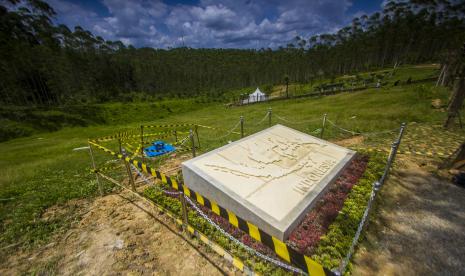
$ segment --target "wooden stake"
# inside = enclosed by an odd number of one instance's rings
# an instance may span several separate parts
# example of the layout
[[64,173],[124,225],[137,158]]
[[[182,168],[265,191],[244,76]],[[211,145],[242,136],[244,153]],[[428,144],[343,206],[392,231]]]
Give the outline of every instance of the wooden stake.
[[[128,176],[129,182],[133,191],[136,191],[135,181],[134,180],[132,172],[130,165],[126,160],[122,160],[122,161],[124,164],[125,165]],[[124,157],[125,156],[122,151],[121,139],[118,139],[119,145],[119,151],[121,155],[122,153]]]
[[88,143],[90,156],[91,158],[93,168],[96,173],[96,179],[98,186],[98,188],[100,196],[104,196],[103,191],[97,170],[95,163],[92,147],[90,143]]

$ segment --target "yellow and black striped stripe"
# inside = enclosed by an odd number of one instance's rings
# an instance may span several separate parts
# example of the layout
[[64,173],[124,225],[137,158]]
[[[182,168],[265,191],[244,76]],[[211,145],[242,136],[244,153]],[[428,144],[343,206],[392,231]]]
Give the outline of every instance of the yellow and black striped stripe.
[[114,135],[106,136],[93,139],[92,140],[92,141],[99,142],[111,141],[117,139],[124,138],[122,139],[127,138],[132,136],[136,136],[134,133],[134,131],[127,131],[125,132],[120,132]]
[[232,212],[218,205],[215,201],[207,199],[207,198],[194,191],[185,185],[159,171],[153,169],[141,162],[114,152],[89,140],[89,143],[108,153],[134,165],[140,169],[145,173],[152,175],[171,187],[176,190],[182,190],[184,194],[193,200],[211,210],[216,214],[228,220],[230,224],[242,230],[256,240],[264,244],[273,250],[279,257],[301,269],[305,272],[311,275],[323,276],[326,275],[334,275],[332,271],[324,267],[309,257],[302,254],[294,250],[281,240],[266,233],[255,225],[241,218]]
[[146,128],[167,128],[182,127],[186,127],[193,126],[196,124],[185,123],[183,124],[171,124],[153,125],[144,125],[141,127]]
[[[251,276],[258,275],[250,268],[239,258],[235,256],[211,240],[204,234],[190,225],[188,224],[184,224],[183,221],[170,211],[167,209],[146,198],[135,192],[134,193],[145,200],[147,202],[153,207],[157,208],[160,212],[172,219],[180,226],[186,227],[187,231],[197,238],[206,245],[210,247],[214,251],[238,269],[243,272],[247,275]],[[112,179],[103,174],[98,174],[101,176],[114,183]],[[124,187],[118,184],[119,186]],[[131,192],[131,190],[127,190]]]
[[[209,129],[218,130],[227,131],[227,130],[219,128],[209,126],[201,125],[197,124],[196,126]],[[236,131],[232,131],[231,133],[238,134],[240,135],[241,133]]]

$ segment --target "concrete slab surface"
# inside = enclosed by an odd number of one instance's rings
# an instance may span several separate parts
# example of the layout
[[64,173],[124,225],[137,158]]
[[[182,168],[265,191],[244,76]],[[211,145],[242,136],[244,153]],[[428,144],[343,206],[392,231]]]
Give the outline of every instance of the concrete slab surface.
[[309,209],[313,206],[329,184],[336,179],[339,174],[352,158],[355,152],[290,128],[280,125],[276,125],[262,131],[182,163],[184,181],[189,187],[210,199],[214,200],[221,206],[234,212],[239,216],[255,224],[267,233],[283,240],[287,239],[290,233],[298,224]]

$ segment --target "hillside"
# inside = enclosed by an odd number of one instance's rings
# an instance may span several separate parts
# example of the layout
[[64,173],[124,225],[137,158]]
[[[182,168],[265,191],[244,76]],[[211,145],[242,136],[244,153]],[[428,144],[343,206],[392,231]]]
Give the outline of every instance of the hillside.
[[158,49],[147,47],[138,48],[130,44],[106,39],[80,26],[69,26],[55,22],[60,16],[48,2],[37,0],[3,1],[0,5],[0,75],[0,102],[10,106],[55,106],[105,103],[112,101],[160,100],[165,98],[206,97],[212,99],[222,98],[230,90],[253,86],[282,84],[286,75],[293,82],[310,86],[324,79],[333,79],[342,75],[349,75],[407,64],[416,64],[428,62],[440,63],[452,74],[454,69],[451,63],[464,38],[465,30],[464,20],[465,6],[461,1],[386,1],[379,10],[370,14],[355,13],[347,25],[315,35],[305,37],[294,31],[295,37],[287,41],[257,49],[209,48],[192,48],[187,45]]
[[[151,103],[129,104],[114,104],[120,112],[105,112],[105,123],[100,122],[83,127],[66,127],[54,132],[45,132],[0,143],[0,195],[2,208],[0,212],[1,228],[0,246],[4,249],[1,258],[2,268],[8,261],[8,256],[40,250],[53,239],[63,235],[81,215],[68,205],[70,200],[93,199],[98,193],[94,175],[90,173],[90,162],[87,150],[72,150],[87,145],[87,139],[109,135],[121,130],[132,128],[138,129],[141,123],[154,124],[192,123],[214,127],[219,129],[199,129],[201,151],[207,151],[239,138],[237,134],[226,135],[230,129],[237,125],[240,115],[245,117],[245,131],[247,135],[266,128],[268,123],[265,117],[268,107],[272,109],[272,124],[280,123],[314,135],[320,133],[322,115],[327,113],[328,118],[337,125],[353,131],[367,133],[395,129],[404,121],[415,130],[415,125],[435,127],[443,122],[445,115],[444,109],[434,109],[431,104],[432,99],[440,99],[443,104],[447,102],[450,90],[440,87],[435,87],[433,81],[421,84],[389,85],[379,88],[371,88],[361,91],[317,98],[307,98],[284,100],[246,106],[226,108],[223,103],[190,103],[187,109],[184,101],[162,103],[166,106],[161,109]],[[324,134],[326,140],[339,141],[350,136],[336,128],[327,127]],[[22,267],[24,273],[44,266],[52,271],[60,261],[59,257],[54,263],[49,264],[31,263]],[[367,145],[389,145],[390,136],[379,140],[373,138],[366,141]],[[57,206],[64,209],[49,219],[44,219],[44,215]],[[454,129],[454,135],[465,135],[464,130]],[[107,192],[116,190],[113,186],[106,185]],[[433,67],[426,74],[432,74],[437,70]],[[98,153],[98,159],[102,161],[105,155]],[[416,67],[407,70],[415,71]]]
[[[236,103],[240,97],[256,89],[252,86],[225,92],[220,98],[211,97],[175,98],[145,100],[141,99],[125,102],[110,102],[102,104],[82,104],[46,107],[4,106],[0,107],[0,115],[2,124],[0,126],[0,142],[15,138],[28,136],[39,133],[55,131],[65,127],[105,125],[116,125],[147,122],[171,116],[175,114],[184,113],[216,105]],[[357,89],[364,89],[375,87],[377,78],[383,81],[383,86],[392,87],[396,83],[405,84],[410,79],[413,83],[437,77],[440,68],[435,64],[412,66],[407,65],[392,69],[387,69],[370,72],[362,72],[356,75],[344,75],[332,79],[322,78],[310,83],[289,83],[289,98],[297,97],[317,95],[322,87],[334,84],[342,84],[344,90]],[[271,98],[285,98],[285,85],[260,85],[261,89],[269,94]]]

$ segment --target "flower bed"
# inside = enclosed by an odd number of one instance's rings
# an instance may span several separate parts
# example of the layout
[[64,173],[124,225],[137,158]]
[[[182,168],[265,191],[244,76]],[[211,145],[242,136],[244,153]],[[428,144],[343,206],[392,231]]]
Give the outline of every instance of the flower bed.
[[303,220],[295,230],[291,234],[287,243],[299,252],[310,256],[313,254],[320,239],[327,231],[329,226],[337,216],[342,208],[345,200],[349,192],[363,174],[366,168],[368,161],[368,156],[357,155],[354,159],[344,170],[334,183],[331,184],[328,191],[310,212],[308,212]]
[[[386,154],[382,153],[376,153],[370,152],[370,157],[365,171],[363,175],[349,193],[345,201],[342,209],[334,221],[330,226],[326,234],[322,236],[318,245],[312,258],[320,263],[324,266],[330,268],[335,268],[339,266],[339,262],[345,257],[349,249],[368,202],[371,192],[373,183],[380,179],[386,164]],[[352,268],[349,262],[348,271]],[[359,154],[362,151],[358,150]]]
[[[312,210],[308,213],[300,224],[292,233],[287,243],[296,250],[313,258],[329,268],[337,267],[340,260],[347,252],[369,197],[372,183],[380,177],[384,167],[384,156],[376,154],[369,157],[365,155],[358,155],[331,186],[328,191]],[[276,273],[282,274],[284,271],[264,262],[233,243],[202,218],[193,210],[189,208],[188,215],[190,224],[207,235],[214,241],[244,260],[248,266],[263,274]],[[233,226],[226,220],[200,205],[203,212],[222,228],[247,245],[270,256],[276,257],[273,251],[261,243],[256,241],[239,229]],[[146,196],[166,208],[179,215],[181,211],[180,201],[175,197],[168,196],[154,188],[149,188],[144,192]]]

